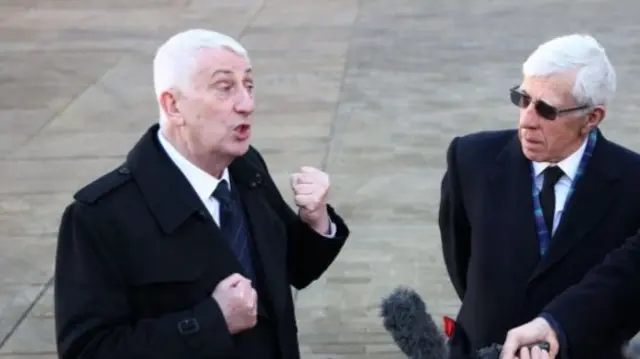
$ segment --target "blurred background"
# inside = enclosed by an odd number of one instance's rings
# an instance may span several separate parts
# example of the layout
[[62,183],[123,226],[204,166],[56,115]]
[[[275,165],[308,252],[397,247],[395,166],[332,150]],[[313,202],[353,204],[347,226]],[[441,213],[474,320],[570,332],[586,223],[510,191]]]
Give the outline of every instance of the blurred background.
[[618,74],[618,92],[602,128],[606,137],[636,150],[640,149],[638,113],[640,109],[639,2],[594,0],[540,0],[520,3],[504,0],[109,0],[0,0],[0,359],[55,359],[51,284],[56,235],[62,209],[79,187],[120,163],[131,146],[156,118],[151,61],[156,47],[174,33],[189,28],[208,28],[236,37],[249,51],[254,67],[257,97],[253,143],[265,156],[280,187],[287,187],[288,174],[304,164],[324,168],[332,177],[332,201],[349,223],[354,234],[341,255],[323,279],[296,295],[302,358],[365,359],[402,358],[381,325],[378,313],[379,299],[399,285],[410,285],[422,295],[434,315],[455,315],[459,305],[443,267],[436,218],[445,150],[452,137],[477,130],[515,127],[518,111],[508,100],[508,89],[521,81],[520,64],[540,43],[562,34],[588,31],[605,46]]

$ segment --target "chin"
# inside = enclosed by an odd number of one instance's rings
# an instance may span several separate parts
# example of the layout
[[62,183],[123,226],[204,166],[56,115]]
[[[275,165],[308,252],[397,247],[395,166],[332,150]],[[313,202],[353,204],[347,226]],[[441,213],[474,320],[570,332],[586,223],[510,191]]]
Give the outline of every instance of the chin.
[[522,151],[524,155],[528,160],[536,162],[545,162],[546,158],[544,154],[533,151],[528,150],[524,148],[523,147]]
[[234,157],[240,157],[244,155],[248,152],[250,145],[250,141],[246,140],[248,141],[237,142],[232,145],[228,148],[228,153]]

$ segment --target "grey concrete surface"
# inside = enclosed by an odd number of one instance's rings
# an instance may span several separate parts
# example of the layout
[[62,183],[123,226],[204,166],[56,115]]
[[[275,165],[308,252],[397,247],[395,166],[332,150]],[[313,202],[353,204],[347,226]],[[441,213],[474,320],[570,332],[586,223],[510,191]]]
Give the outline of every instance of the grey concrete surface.
[[635,55],[640,43],[639,3],[627,0],[614,4],[604,0],[542,0],[524,3],[502,0],[461,1],[457,0],[237,0],[0,0],[0,359],[54,359],[51,279],[56,230],[63,206],[78,187],[116,165],[155,116],[150,63],[154,48],[175,31],[195,27],[211,28],[239,38],[250,51],[256,70],[258,103],[255,145],[262,150],[279,185],[286,189],[287,174],[303,165],[323,166],[333,177],[332,201],[350,223],[354,234],[341,256],[321,280],[297,295],[301,348],[305,359],[374,359],[402,357],[383,330],[376,309],[381,298],[399,284],[414,286],[427,300],[434,315],[455,314],[459,304],[446,277],[441,258],[436,225],[438,190],[446,146],[453,136],[472,131],[514,126],[518,112],[508,103],[507,89],[520,80],[520,63],[540,42],[564,33],[589,31],[607,47],[619,75],[619,92],[603,128],[607,137],[638,150],[640,145],[634,131],[638,128],[640,59]]

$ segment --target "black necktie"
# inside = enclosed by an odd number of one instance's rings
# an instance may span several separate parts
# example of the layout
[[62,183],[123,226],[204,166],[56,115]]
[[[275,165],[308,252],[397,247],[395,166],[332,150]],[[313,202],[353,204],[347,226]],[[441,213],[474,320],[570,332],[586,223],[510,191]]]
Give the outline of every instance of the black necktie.
[[542,189],[539,195],[540,202],[542,209],[545,222],[550,237],[552,237],[553,229],[553,222],[555,211],[555,193],[554,186],[565,173],[558,166],[549,166],[544,172],[544,176]]
[[220,207],[220,227],[222,234],[229,242],[230,247],[236,255],[245,272],[245,276],[249,279],[255,282],[255,278],[252,260],[249,243],[249,234],[241,204],[233,197],[228,184],[227,180],[221,180],[213,193],[213,197],[219,201]]

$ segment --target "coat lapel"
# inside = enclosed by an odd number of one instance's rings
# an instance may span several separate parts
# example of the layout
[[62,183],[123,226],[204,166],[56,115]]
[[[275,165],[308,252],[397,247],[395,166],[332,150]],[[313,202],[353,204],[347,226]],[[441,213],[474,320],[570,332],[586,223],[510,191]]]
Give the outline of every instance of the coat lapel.
[[[181,255],[189,259],[189,265],[204,274],[203,291],[209,296],[219,281],[232,274],[242,272],[242,267],[200,199],[180,170],[175,165],[162,148],[156,136],[159,126],[156,124],[149,129],[127,156],[125,167],[130,170],[159,226],[168,237],[180,241],[178,247]],[[183,227],[190,220],[194,226]],[[187,232],[182,232],[185,228],[189,228]]]
[[614,187],[620,175],[615,166],[609,151],[611,145],[599,132],[597,141],[592,157],[587,165],[584,175],[577,182],[573,195],[565,205],[561,221],[555,235],[551,238],[549,250],[532,275],[531,280],[535,279],[559,261],[566,255],[593,229],[610,209],[613,202]]
[[231,177],[236,185],[243,202],[252,237],[262,269],[264,286],[277,316],[286,309],[286,297],[282,295],[288,291],[288,282],[279,279],[287,278],[286,271],[286,244],[286,232],[278,233],[274,224],[277,220],[274,212],[264,195],[263,180],[267,174],[243,158],[237,158],[229,168]]
[[[149,129],[129,154],[124,168],[131,171],[133,176],[140,186],[141,191],[160,228],[169,236],[174,236],[185,242],[180,244],[181,251],[193,259],[192,263],[205,263],[201,270],[212,275],[207,275],[206,284],[207,290],[212,290],[218,282],[234,272],[241,272],[241,265],[201,201],[184,176],[165,153],[156,137],[159,126],[156,124]],[[250,163],[243,157],[239,157],[229,167],[230,174],[243,201],[258,257],[261,263],[265,280],[265,288],[277,313],[281,313],[285,309],[286,299],[282,294],[288,292],[288,282],[277,279],[286,278],[286,247],[286,240],[284,230],[280,239],[276,230],[274,214],[264,195],[263,180],[268,174]],[[197,228],[197,233],[190,231],[188,236],[179,235],[182,225],[195,217],[202,223]]]
[[540,259],[537,234],[533,209],[531,172],[530,163],[522,153],[520,143],[516,133],[513,138],[495,160],[495,169],[489,183],[490,195],[488,199],[491,203],[486,207],[488,211],[495,212],[490,216],[496,220],[493,225],[495,233],[494,237],[498,241],[495,245],[510,268],[521,268],[514,275],[521,276],[517,273],[527,277],[519,279],[525,281]]
[[206,209],[184,176],[171,160],[161,146],[157,139],[158,125],[153,125],[128,154],[126,162],[132,173],[146,201],[158,224],[166,234],[171,234],[190,217],[202,210]]

